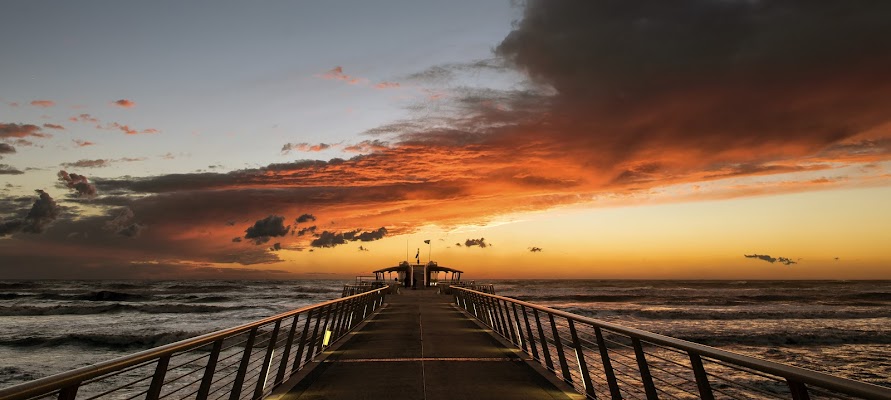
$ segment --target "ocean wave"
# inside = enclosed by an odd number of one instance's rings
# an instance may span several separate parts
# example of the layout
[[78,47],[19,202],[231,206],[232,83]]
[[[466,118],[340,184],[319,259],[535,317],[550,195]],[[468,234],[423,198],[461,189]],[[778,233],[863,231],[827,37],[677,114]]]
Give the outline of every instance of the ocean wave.
[[145,301],[152,297],[141,294],[101,290],[84,293],[66,293],[48,292],[35,294],[34,297],[43,300],[84,301]]
[[51,306],[47,307],[29,306],[20,306],[0,307],[0,316],[27,316],[50,315],[82,315],[129,312],[139,312],[151,314],[160,314],[171,313],[175,314],[198,313],[214,313],[257,308],[249,306],[219,306],[184,304],[127,304],[113,303],[115,304],[91,305]]
[[561,309],[568,312],[593,318],[602,319],[617,317],[644,320],[773,320],[796,319],[835,319],[839,320],[858,319],[886,318],[890,315],[882,309],[856,310],[798,310],[794,311],[786,310],[731,311],[723,310],[629,310],[625,309],[615,310],[596,310],[574,307],[566,307]]
[[816,333],[774,333],[762,334],[752,333],[726,334],[713,332],[698,334],[681,334],[675,336],[681,339],[711,346],[745,345],[760,346],[823,346],[845,344],[891,344],[891,336],[880,332],[842,330],[838,329],[824,329]]
[[168,332],[140,335],[136,334],[88,334],[74,333],[53,337],[27,336],[14,339],[6,339],[0,340],[0,345],[15,347],[44,347],[68,345],[87,347],[100,347],[116,349],[141,348],[151,348],[175,342],[196,336],[202,333],[181,331]]

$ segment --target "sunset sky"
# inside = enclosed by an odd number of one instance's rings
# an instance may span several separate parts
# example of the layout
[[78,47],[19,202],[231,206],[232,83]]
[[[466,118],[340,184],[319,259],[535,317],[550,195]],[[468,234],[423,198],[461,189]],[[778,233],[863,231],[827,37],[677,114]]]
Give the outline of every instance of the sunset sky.
[[0,279],[178,279],[347,278],[420,256],[465,271],[468,278],[798,279],[891,279],[891,20],[891,1],[825,2],[783,0],[577,1],[406,1],[222,2],[5,1],[0,6],[0,109]]

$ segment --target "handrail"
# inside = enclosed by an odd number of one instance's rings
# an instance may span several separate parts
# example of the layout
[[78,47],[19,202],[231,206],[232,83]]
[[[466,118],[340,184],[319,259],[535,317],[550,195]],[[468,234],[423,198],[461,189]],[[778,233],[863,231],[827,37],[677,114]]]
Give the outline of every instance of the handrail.
[[[0,400],[16,400],[32,398],[67,389],[76,393],[78,386],[83,382],[155,360],[159,360],[159,365],[175,353],[192,350],[245,333],[251,332],[250,344],[259,328],[274,323],[276,334],[282,321],[292,318],[293,324],[286,349],[293,347],[294,331],[299,315],[308,314],[303,320],[308,328],[310,318],[316,317],[315,324],[317,329],[322,316],[322,309],[326,313],[325,320],[326,327],[331,316],[332,328],[339,329],[347,311],[351,312],[349,321],[337,333],[333,340],[341,337],[383,303],[383,297],[388,288],[380,288],[354,295],[303,307],[256,321],[183,340],[107,361],[0,389]],[[301,335],[301,351],[304,344],[316,345],[315,341],[321,341],[314,331],[312,343],[308,343],[307,338]],[[365,307],[361,318],[354,319],[352,314],[360,305]],[[266,357],[272,357],[274,335],[269,341],[270,352]],[[251,345],[245,345],[245,353],[252,353]],[[314,355],[311,347],[306,360]],[[166,370],[161,375],[161,384]],[[321,311],[313,316],[315,310]],[[290,373],[297,372],[295,367]],[[318,346],[320,352],[323,346]]]
[[[599,330],[604,330],[629,337],[633,341],[641,341],[682,351],[690,354],[693,371],[699,375],[701,367],[692,358],[705,358],[717,360],[783,378],[788,382],[793,399],[807,399],[807,384],[844,394],[870,399],[891,399],[891,389],[873,384],[851,380],[795,366],[787,365],[727,351],[663,335],[582,316],[511,298],[458,287],[454,287],[456,302],[471,314],[490,326],[497,332],[528,352],[532,346],[526,346],[527,341],[532,342],[536,338],[530,327],[527,309],[532,311],[537,322],[539,318],[537,312],[545,313],[550,318],[554,334],[557,330],[552,317],[564,318],[573,337],[569,342],[561,344],[578,350],[580,369],[585,369],[582,345],[572,346],[578,342],[577,329],[586,326],[593,328],[598,339],[597,347],[606,347]],[[528,335],[523,339],[520,317],[516,310],[517,306],[522,309]],[[543,334],[539,334],[539,339],[560,344],[559,335],[548,338]],[[641,370],[646,370],[646,360],[641,354],[635,354],[639,364],[643,358],[644,364]],[[510,326],[511,312],[512,312],[517,335]],[[493,314],[480,313],[481,309],[494,310]],[[599,349],[601,357],[609,352],[605,349]],[[604,371],[612,368],[604,361]],[[702,389],[700,386],[700,398],[711,398],[702,394]],[[636,353],[639,345],[634,343]],[[699,380],[697,375],[697,384],[703,384]],[[539,326],[539,333],[543,329]],[[712,393],[709,387],[708,394]]]

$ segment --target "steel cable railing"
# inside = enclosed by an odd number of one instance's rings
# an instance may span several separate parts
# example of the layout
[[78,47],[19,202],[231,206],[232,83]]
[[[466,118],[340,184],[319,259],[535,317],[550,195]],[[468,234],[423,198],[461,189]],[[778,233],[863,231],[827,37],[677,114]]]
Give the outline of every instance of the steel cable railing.
[[254,322],[143,351],[135,354],[1,389],[0,400],[16,400],[54,398],[62,400],[109,398],[158,400],[163,399],[261,399],[299,370],[330,344],[344,336],[381,306],[389,287],[359,292],[343,298],[304,307]]
[[459,307],[540,363],[548,370],[589,398],[634,399],[713,399],[717,397],[738,399],[767,398],[806,400],[812,397],[842,399],[854,398],[891,400],[891,388],[855,381],[801,368],[742,355],[699,344],[581,316],[514,299],[454,286],[450,293]]

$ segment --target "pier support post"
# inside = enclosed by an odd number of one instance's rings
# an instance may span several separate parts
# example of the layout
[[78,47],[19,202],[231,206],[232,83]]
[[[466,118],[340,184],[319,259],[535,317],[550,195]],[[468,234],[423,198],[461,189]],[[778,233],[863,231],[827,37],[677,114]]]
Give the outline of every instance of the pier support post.
[[202,400],[207,398],[212,384],[215,371],[219,356],[223,343],[223,339],[220,339],[213,342],[213,344],[199,389],[196,398]]
[[261,367],[260,373],[259,373],[253,396],[254,399],[261,399],[268,379],[268,374],[274,351],[278,334],[280,329],[281,319],[275,321],[273,330],[268,340],[269,340]]
[[604,371],[611,395],[612,400],[622,400],[622,396],[617,381],[616,376],[611,364],[611,360],[609,354],[601,329],[595,325],[594,328],[597,343],[602,361]]
[[554,371],[555,369],[551,358],[550,353],[548,342],[543,329],[538,310],[533,309],[533,313],[536,324],[540,342],[542,345],[542,351],[546,366],[548,370]]
[[238,400],[240,397],[244,381],[251,356],[258,329],[257,327],[253,327],[250,331],[247,341],[246,341],[244,350],[237,374],[230,393],[229,400]]
[[276,383],[280,383],[284,381],[291,350],[292,348],[298,322],[298,315],[294,315],[284,349],[282,354],[280,363],[275,380]]
[[534,336],[532,331],[527,312],[525,306],[520,305],[520,309],[523,316],[525,326],[526,330],[527,338],[532,355],[534,359],[539,359],[537,348]]
[[584,353],[573,320],[569,319],[567,321],[576,355],[579,369],[585,389],[586,395],[590,398],[596,399],[596,394],[591,380]]
[[648,365],[642,345],[639,338],[631,337],[642,382],[644,386],[647,399],[650,400],[658,400],[658,396],[655,387]]
[[558,354],[558,360],[560,364],[563,377],[564,381],[571,384],[572,380],[569,370],[565,355],[559,333],[553,315],[549,313],[548,316],[552,331],[553,338],[554,342],[555,350]]

